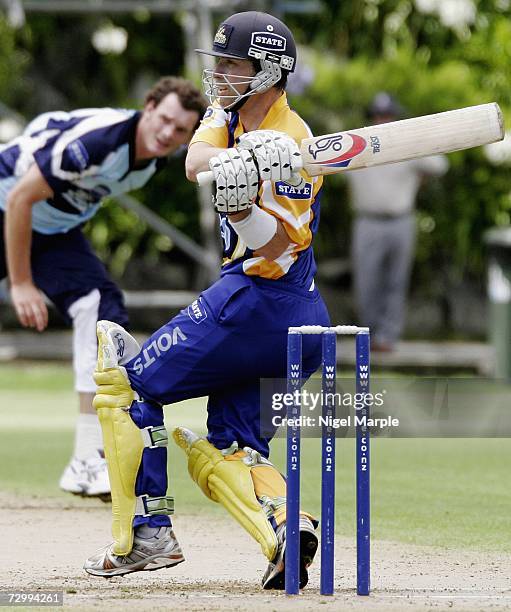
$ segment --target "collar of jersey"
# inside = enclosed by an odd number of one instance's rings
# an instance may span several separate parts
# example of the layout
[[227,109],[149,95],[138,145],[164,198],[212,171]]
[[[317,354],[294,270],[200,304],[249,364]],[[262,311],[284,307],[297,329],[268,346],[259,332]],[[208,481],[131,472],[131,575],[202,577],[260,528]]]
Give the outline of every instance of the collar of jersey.
[[[276,119],[280,113],[290,109],[287,100],[287,96],[284,91],[281,96],[272,104],[263,120],[257,129],[259,130],[266,129],[274,129]],[[239,116],[238,113],[234,113],[235,120],[234,130],[239,125],[241,132],[238,132],[238,136],[245,131],[241,123],[238,124]],[[233,115],[231,115],[231,122],[233,119]]]
[[136,140],[136,136],[137,126],[142,114],[140,111],[136,111],[133,115],[129,120],[129,137],[128,141],[129,143],[129,167],[127,173],[135,169]]
[[273,103],[265,117],[258,128],[259,130],[268,128],[275,125],[275,120],[278,115],[283,111],[289,108],[287,100],[287,96],[284,91],[281,96]]

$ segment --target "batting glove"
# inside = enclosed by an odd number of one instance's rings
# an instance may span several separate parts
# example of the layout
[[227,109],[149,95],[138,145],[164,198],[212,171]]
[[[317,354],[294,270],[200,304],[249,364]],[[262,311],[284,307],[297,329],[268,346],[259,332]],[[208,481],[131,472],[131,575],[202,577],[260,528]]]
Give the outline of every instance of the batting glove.
[[299,172],[303,165],[299,148],[294,139],[284,133],[272,130],[258,130],[241,135],[237,147],[242,150],[249,150],[252,154],[258,167],[260,180],[286,181]]
[[254,203],[258,195],[259,183],[259,176],[257,168],[251,153],[247,150],[240,150],[236,148],[231,148],[210,159],[209,166],[214,175],[217,190],[213,196],[213,202],[217,211],[221,213],[233,213],[245,210]]

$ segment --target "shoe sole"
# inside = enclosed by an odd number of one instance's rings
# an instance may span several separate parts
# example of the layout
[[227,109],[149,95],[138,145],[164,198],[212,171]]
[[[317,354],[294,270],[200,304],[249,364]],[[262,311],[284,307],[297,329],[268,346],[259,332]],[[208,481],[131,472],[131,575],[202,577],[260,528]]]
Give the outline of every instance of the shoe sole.
[[104,503],[111,503],[112,501],[111,493],[104,493],[92,494],[86,493],[88,494],[82,495],[82,497],[87,498],[98,499]]
[[87,498],[99,498],[101,501],[106,502],[110,502],[111,500],[111,492],[109,491],[95,491],[91,492],[89,490],[82,492],[82,497]]
[[85,486],[86,482],[84,481],[80,481],[84,484],[79,484],[75,481],[68,482],[61,480],[58,485],[60,490],[65,491],[63,492],[79,495],[83,494],[85,490]]
[[[317,551],[318,545],[318,540],[314,533],[307,531],[300,531],[300,558],[299,571],[300,573],[299,588],[302,589],[308,584],[308,568],[311,564]],[[285,549],[284,551],[283,558],[280,564],[280,567],[276,564],[273,574],[268,578],[263,586],[265,590],[285,590]]]
[[144,560],[132,565],[115,568],[111,570],[106,570],[102,569],[98,570],[84,567],[86,572],[92,575],[106,578],[110,578],[118,576],[121,576],[139,571],[156,571],[161,569],[173,567],[185,561],[185,558],[182,556],[174,560],[165,558],[165,563],[154,567],[147,567],[147,565],[155,563],[158,559],[158,556],[150,560]]
[[64,489],[60,487],[62,491],[83,498],[98,499],[105,503],[110,503],[112,500],[110,492],[103,493],[97,492],[99,493],[92,493],[92,494],[85,490],[76,491],[72,491],[68,489]]
[[75,495],[83,495],[84,491],[83,489],[76,488],[75,490],[73,487],[73,489],[65,487],[59,485],[59,489],[66,493],[69,493]]

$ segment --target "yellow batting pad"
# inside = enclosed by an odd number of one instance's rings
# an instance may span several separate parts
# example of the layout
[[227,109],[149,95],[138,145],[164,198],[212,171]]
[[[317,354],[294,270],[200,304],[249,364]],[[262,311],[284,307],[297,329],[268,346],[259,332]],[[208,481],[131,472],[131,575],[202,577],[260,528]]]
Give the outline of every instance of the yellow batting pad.
[[122,371],[122,367],[117,368],[104,371],[95,371],[93,376],[97,386],[96,394],[92,405],[96,408],[100,407],[119,408],[128,408],[136,397],[130,385],[126,376]]
[[100,407],[96,403],[96,407],[103,434],[105,455],[107,460],[112,496],[112,533],[114,540],[113,552],[117,555],[126,555],[130,553],[133,545],[133,522],[136,507],[135,484],[144,448],[140,431],[131,418],[128,412],[120,408]]
[[271,525],[255,494],[251,473],[251,468],[241,460],[246,454],[242,452],[235,456],[226,457],[204,438],[201,438],[186,428],[176,428],[173,433],[174,440],[188,454],[188,470],[192,478],[199,486],[206,496],[225,507],[232,516],[260,545],[264,554],[270,561],[274,558],[277,548],[277,538]]
[[98,361],[94,379],[98,387],[93,404],[97,411],[103,434],[104,447],[111,487],[112,501],[112,533],[114,540],[113,552],[117,555],[126,555],[130,553],[133,545],[133,520],[136,508],[135,484],[144,446],[140,430],[131,419],[128,410],[135,397],[123,368],[117,365],[118,356],[111,335],[121,333],[136,348],[136,341],[127,334],[119,325],[106,321],[101,321],[97,323],[98,346]]

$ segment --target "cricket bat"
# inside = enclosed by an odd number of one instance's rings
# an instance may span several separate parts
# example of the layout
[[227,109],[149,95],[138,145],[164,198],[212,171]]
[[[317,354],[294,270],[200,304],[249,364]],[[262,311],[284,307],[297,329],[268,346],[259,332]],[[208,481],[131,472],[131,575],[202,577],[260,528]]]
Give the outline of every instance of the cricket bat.
[[[444,112],[320,136],[303,139],[300,146],[304,170],[311,176],[324,175],[391,163],[438,154],[448,153],[495,142],[504,139],[504,124],[501,111],[497,103],[488,103]],[[210,183],[214,180],[213,172],[201,172],[197,177],[199,185]]]

